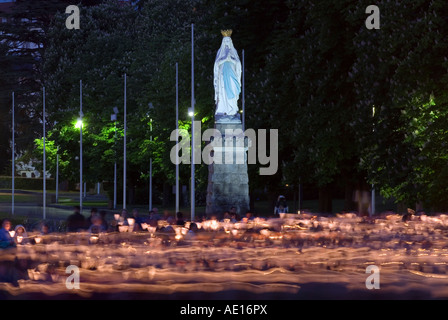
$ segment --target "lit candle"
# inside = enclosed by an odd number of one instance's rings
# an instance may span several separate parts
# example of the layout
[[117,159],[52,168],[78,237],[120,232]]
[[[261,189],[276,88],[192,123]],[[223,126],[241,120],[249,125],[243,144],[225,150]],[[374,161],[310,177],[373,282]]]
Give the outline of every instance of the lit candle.
[[17,236],[17,242],[20,243],[22,242],[23,238],[22,236]]
[[42,239],[39,237],[35,237],[35,241],[37,245],[38,244],[40,243]]
[[119,220],[120,216],[119,214],[114,214],[114,218],[117,222]]
[[15,233],[15,231],[9,231],[10,236],[13,237],[14,237]]

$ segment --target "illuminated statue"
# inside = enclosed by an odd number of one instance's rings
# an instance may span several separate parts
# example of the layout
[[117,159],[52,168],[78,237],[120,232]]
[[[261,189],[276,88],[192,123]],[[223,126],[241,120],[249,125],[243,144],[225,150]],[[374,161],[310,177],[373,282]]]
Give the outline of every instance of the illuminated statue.
[[237,118],[239,121],[238,107],[237,103],[241,89],[241,77],[242,69],[240,60],[238,54],[233,45],[231,38],[232,30],[225,30],[221,32],[224,38],[216,57],[214,67],[214,84],[215,94],[216,112],[215,110],[216,119],[226,119],[231,120]]

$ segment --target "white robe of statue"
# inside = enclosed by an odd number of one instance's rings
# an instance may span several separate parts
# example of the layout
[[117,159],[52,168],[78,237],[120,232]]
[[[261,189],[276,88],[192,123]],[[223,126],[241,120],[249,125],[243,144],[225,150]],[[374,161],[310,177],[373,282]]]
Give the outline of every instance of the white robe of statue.
[[232,116],[238,112],[238,107],[237,103],[241,89],[241,71],[242,69],[240,60],[237,52],[234,47],[230,37],[224,37],[220,48],[217,54],[214,66],[214,82],[215,96],[216,110],[215,114]]

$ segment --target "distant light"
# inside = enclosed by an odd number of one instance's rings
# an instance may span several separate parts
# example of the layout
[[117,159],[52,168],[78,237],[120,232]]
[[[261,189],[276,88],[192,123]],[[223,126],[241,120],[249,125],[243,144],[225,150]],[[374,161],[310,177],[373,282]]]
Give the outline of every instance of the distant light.
[[193,117],[194,113],[193,114],[193,109],[192,108],[188,108],[188,115],[191,117]]
[[83,125],[82,120],[80,119],[78,119],[75,125],[75,128],[81,128]]
[[290,185],[288,184],[284,185],[287,187]]

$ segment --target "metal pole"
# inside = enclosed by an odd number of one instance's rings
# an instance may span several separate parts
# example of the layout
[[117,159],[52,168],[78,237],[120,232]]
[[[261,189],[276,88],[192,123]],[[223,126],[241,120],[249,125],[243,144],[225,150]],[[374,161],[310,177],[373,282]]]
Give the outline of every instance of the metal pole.
[[79,199],[80,213],[82,213],[82,208],[83,202],[82,197],[83,197],[82,193],[83,189],[83,165],[82,161],[83,157],[82,151],[82,126],[83,128],[82,120],[83,116],[82,109],[82,80],[80,80],[80,121],[81,119],[80,128],[80,182],[79,186],[80,190],[80,194]]
[[191,215],[191,220],[194,221],[195,217],[195,150],[195,146],[194,131],[195,133],[194,124],[194,107],[195,103],[194,94],[194,23],[191,26],[191,53],[192,51],[191,60],[191,108],[193,113],[192,118],[192,136],[191,143],[192,147],[191,160]]
[[58,203],[59,193],[59,156],[58,151],[59,153],[59,147],[57,147],[57,151],[56,158],[57,161],[56,166],[56,194],[55,199],[56,197],[56,203]]
[[[374,184],[372,184],[371,197],[371,209],[370,216],[373,216],[375,213],[375,191]],[[373,105],[372,110],[373,126],[372,131],[374,134],[375,130],[374,125],[375,107]]]
[[45,139],[46,135],[45,128],[45,87],[43,87],[43,119],[42,117],[43,125],[43,174],[42,172],[43,180],[43,218],[45,221],[46,217],[46,150]]
[[126,84],[127,76],[125,72],[124,77],[124,148],[123,153],[124,151],[123,162],[123,209],[126,209],[126,143],[127,121],[126,117],[127,109],[126,103],[127,104],[126,98],[127,100],[126,93]]
[[[178,119],[179,115],[178,110],[178,63],[176,63],[176,133],[177,131],[176,138],[176,157],[178,157],[179,148],[178,143],[179,138],[178,127]],[[179,212],[179,165],[176,161],[176,185],[175,189],[176,197],[175,209],[176,213]]]
[[14,201],[15,193],[14,195],[15,187],[15,129],[14,125],[15,121],[15,110],[14,112],[15,106],[15,102],[14,91],[12,94],[12,204],[11,211],[13,216],[15,210],[14,205]]
[[[153,210],[152,209],[152,173],[152,153],[151,151],[150,163],[149,184],[149,211]],[[150,139],[152,142],[152,119],[150,119],[150,128],[151,134]]]
[[116,130],[116,120],[115,122],[115,137],[114,141],[115,147],[115,154],[114,171],[114,199],[113,208],[116,209],[117,203],[117,170],[116,153],[116,139],[117,135]]
[[117,203],[117,164],[115,161],[114,166],[114,199],[113,208],[116,209]]
[[242,53],[242,130],[244,133],[245,129],[245,53],[243,48]]

